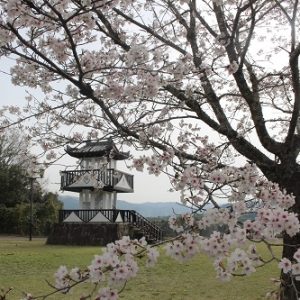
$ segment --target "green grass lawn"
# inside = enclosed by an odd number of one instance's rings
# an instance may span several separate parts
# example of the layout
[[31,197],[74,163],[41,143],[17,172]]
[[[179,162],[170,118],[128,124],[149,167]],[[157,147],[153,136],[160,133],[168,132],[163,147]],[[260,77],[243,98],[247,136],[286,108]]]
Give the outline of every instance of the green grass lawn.
[[[259,269],[251,276],[235,278],[230,283],[223,283],[215,279],[215,272],[209,259],[205,255],[200,255],[186,263],[180,264],[162,254],[156,267],[152,268],[141,267],[138,276],[127,284],[125,291],[120,295],[120,299],[129,300],[149,299],[176,300],[247,300],[264,299],[266,292],[275,288],[270,280],[273,277],[278,277],[279,271],[275,263]],[[101,251],[100,247],[85,247],[45,245],[45,239],[34,239],[30,242],[24,238],[0,238],[0,288],[14,287],[8,299],[20,299],[23,291],[29,291],[36,296],[44,294],[52,289],[47,285],[46,280],[53,281],[53,275],[59,265],[84,267],[90,264],[94,254],[99,254]],[[91,284],[83,284],[70,295],[53,295],[48,299],[79,299],[79,296],[90,290]]]

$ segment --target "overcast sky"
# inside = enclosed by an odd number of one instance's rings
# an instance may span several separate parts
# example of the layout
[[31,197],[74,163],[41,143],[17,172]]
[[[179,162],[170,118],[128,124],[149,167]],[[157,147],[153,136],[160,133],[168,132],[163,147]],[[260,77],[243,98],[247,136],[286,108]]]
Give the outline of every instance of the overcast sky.
[[[126,168],[125,164],[121,162],[119,165],[118,169],[132,174],[134,175],[134,193],[124,194],[119,194],[118,199],[134,202],[162,202],[173,201],[177,202],[180,201],[180,196],[178,192],[168,192],[171,186],[166,175],[162,175],[158,177],[144,173],[132,171]],[[1,89],[0,106],[13,104],[23,106],[25,102],[25,97],[26,93],[24,87],[14,86],[11,82],[9,76],[2,72],[9,72],[10,62],[6,59],[0,59],[0,83]],[[60,187],[60,180],[59,171],[66,169],[61,166],[51,166],[45,173],[44,183],[47,190],[60,193],[59,189]],[[70,165],[75,164],[76,161],[65,157],[61,162],[63,165],[70,163]],[[64,194],[71,194],[75,196],[79,194],[75,193],[65,192]]]

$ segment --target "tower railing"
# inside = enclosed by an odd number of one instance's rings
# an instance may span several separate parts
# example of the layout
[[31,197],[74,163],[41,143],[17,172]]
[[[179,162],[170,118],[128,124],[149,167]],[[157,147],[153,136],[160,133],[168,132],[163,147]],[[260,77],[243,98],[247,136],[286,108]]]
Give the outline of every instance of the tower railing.
[[[83,188],[79,186],[71,186],[80,180],[87,186],[91,180],[95,180],[99,183],[104,185],[103,188],[109,190],[113,190],[114,188],[119,182],[121,178],[125,178],[131,190],[133,191],[133,175],[114,169],[89,169],[79,170],[61,171],[61,190],[72,191],[79,191]],[[117,192],[123,192],[121,190]]]
[[[77,210],[59,210],[59,221],[61,224],[65,220],[73,213],[79,218],[82,223],[88,223],[99,213],[106,217],[108,221],[112,223],[119,222],[128,223],[132,225],[140,231],[141,235],[145,236],[148,241],[160,241],[163,237],[163,233],[161,229],[156,225],[147,219],[137,212],[133,210],[106,209],[81,209]],[[117,219],[120,215],[121,219]]]

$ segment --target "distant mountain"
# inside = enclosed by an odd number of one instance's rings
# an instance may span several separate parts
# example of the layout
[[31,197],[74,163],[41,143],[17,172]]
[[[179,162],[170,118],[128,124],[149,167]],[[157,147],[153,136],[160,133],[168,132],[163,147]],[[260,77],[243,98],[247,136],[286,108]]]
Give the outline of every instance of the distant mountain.
[[69,209],[79,209],[79,198],[74,196],[64,195],[59,195],[59,199],[62,203],[63,201],[63,208],[68,210]]
[[[175,202],[158,202],[132,203],[118,199],[117,204],[117,208],[127,210],[134,210],[136,211],[145,217],[163,217],[173,215],[174,213],[179,214],[185,213],[187,212],[191,212],[191,209],[180,204]],[[74,196],[64,195],[60,195],[58,200],[63,201],[64,209],[79,209],[79,199]]]
[[187,212],[191,212],[191,209],[180,204],[175,202],[157,202],[151,203],[153,202],[137,203],[130,203],[126,201],[121,200],[117,200],[117,208],[122,209],[130,210],[134,210],[136,211],[145,217],[163,217],[173,215],[174,213],[179,214],[185,213]]
[[[117,208],[127,210],[134,210],[136,211],[145,217],[166,217],[174,214],[180,214],[188,212],[191,212],[191,209],[182,205],[182,204],[174,202],[155,202],[133,203],[121,200],[117,200]],[[79,209],[79,200],[76,196],[64,195],[59,195],[59,200],[63,202],[64,209]],[[246,219],[254,220],[256,214],[254,212],[250,212],[243,215],[240,221],[244,222]],[[221,207],[227,207],[229,204],[222,204]]]

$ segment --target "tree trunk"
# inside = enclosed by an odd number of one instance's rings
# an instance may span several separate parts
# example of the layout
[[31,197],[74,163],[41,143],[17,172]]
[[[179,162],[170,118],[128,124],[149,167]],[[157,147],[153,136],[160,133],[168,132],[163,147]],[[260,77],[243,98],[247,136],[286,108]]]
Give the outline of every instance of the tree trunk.
[[[285,274],[281,271],[281,279],[280,296],[280,300],[296,300],[300,299],[300,281],[292,280],[290,274]],[[293,256],[295,252],[299,247],[300,243],[300,235],[298,234],[292,238],[285,234],[283,240],[283,244],[284,242],[282,257],[285,257],[292,261],[294,261]]]
[[[292,193],[296,198],[296,202],[294,206],[289,210],[296,213],[297,213],[300,221],[300,172],[297,171],[289,176],[283,176],[284,178],[281,177],[279,180],[272,180],[278,182],[282,188],[286,189],[287,193]],[[285,274],[281,271],[281,279],[280,300],[300,300],[300,281],[292,280],[290,274]],[[293,257],[294,254],[300,246],[300,235],[299,232],[296,236],[292,237],[284,233],[283,240],[283,244],[284,242],[282,257],[288,258],[291,262],[295,261]],[[289,172],[291,170],[284,170]],[[281,175],[285,173],[282,172]]]

